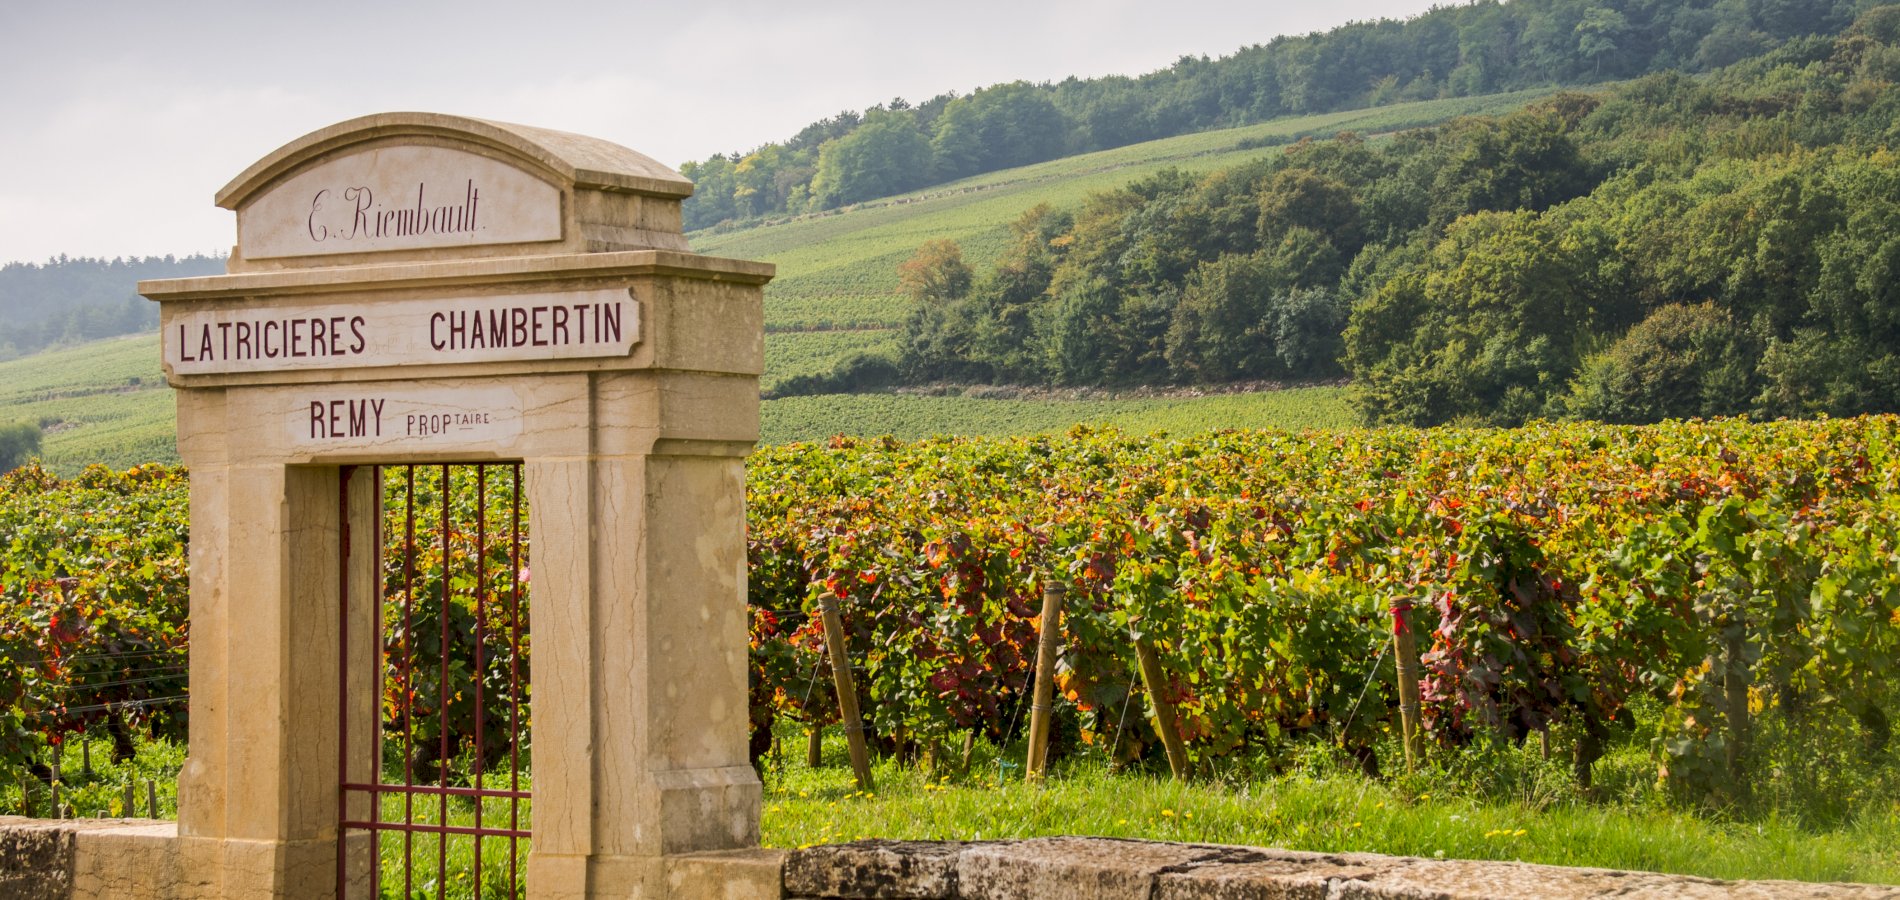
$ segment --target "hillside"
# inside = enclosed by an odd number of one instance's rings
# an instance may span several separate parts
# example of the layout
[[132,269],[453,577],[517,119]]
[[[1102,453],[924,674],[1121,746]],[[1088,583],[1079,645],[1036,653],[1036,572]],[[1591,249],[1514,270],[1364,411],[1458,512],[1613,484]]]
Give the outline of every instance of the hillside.
[[779,382],[781,395],[949,383],[1110,389],[1349,378],[1355,418],[1370,424],[1515,426],[1537,418],[1590,418],[1627,424],[1707,416],[1800,417],[1900,412],[1900,164],[1900,4],[1870,8],[1838,37],[1806,37],[1699,78],[1666,71],[1595,93],[1561,92],[1501,115],[1464,117],[1383,140],[1316,140],[1217,166],[1161,169],[1091,195],[1081,205],[1035,208],[1011,223],[999,258],[993,230],[964,239],[916,234],[917,250],[893,268],[909,310],[893,355],[852,357],[824,375]]
[[137,295],[134,286],[138,280],[215,274],[224,271],[225,262],[222,257],[197,255],[183,257],[73,258],[63,255],[42,263],[12,262],[0,266],[0,360],[12,359],[56,345],[81,343],[102,338],[142,332],[156,326],[157,308]]
[[1686,0],[1669,4],[1627,0],[1488,0],[1440,6],[1403,20],[1355,21],[1324,32],[1276,37],[1221,57],[1184,56],[1168,67],[1144,74],[995,84],[962,96],[949,91],[914,105],[902,98],[813,122],[787,140],[684,164],[682,170],[699,188],[683,209],[689,230],[772,214],[816,211],[1056,158],[1218,128],[1422,99],[1479,96],[1538,87],[1602,84],[1663,71],[1703,73],[1813,35],[1835,35],[1870,5],[1866,0]]
[[150,461],[175,461],[175,412],[171,391],[163,379],[156,333],[106,339],[0,363],[0,421],[34,421],[44,427],[43,460],[53,470],[70,474],[95,461],[122,468]]
[[908,307],[900,294],[897,267],[928,239],[954,239],[977,271],[988,271],[1007,248],[1011,223],[1039,203],[1066,210],[1078,208],[1089,196],[1168,169],[1191,173],[1209,172],[1283,152],[1282,148],[1303,138],[1330,137],[1341,132],[1380,134],[1444,122],[1460,116],[1501,114],[1551,93],[1542,89],[1483,97],[1403,103],[1380,108],[1289,118],[1252,126],[1187,135],[1021,167],[823,213],[783,218],[736,230],[705,229],[688,235],[694,248],[704,253],[777,263],[779,275],[767,288],[767,390],[785,378],[826,372],[848,353],[893,348]]
[[[688,237],[697,251],[778,263],[780,276],[767,288],[767,370],[763,383],[768,388],[787,377],[825,372],[851,352],[892,348],[906,313],[894,269],[925,239],[960,240],[979,269],[991,266],[1007,245],[1010,222],[1039,203],[1073,209],[1092,194],[1165,169],[1205,172],[1274,153],[1293,141],[1351,131],[1377,134],[1441,122],[1458,116],[1503,113],[1546,95],[1542,90],[1483,97],[1408,103],[1375,109],[1307,116],[1156,141],[983,175],[935,188],[812,215],[779,219],[743,229],[695,232]],[[1349,422],[1341,387],[1316,387],[1281,393],[1176,398],[1006,399],[896,395],[795,397],[765,402],[762,429],[765,443],[821,439],[837,433],[918,437],[935,433],[998,434],[1059,431],[1079,422],[1113,424],[1132,430],[1194,431],[1214,427],[1337,427]],[[72,472],[93,461],[117,467],[175,459],[175,411],[158,363],[156,334],[102,340],[0,362],[0,422],[27,420],[44,424],[44,459],[55,471]]]

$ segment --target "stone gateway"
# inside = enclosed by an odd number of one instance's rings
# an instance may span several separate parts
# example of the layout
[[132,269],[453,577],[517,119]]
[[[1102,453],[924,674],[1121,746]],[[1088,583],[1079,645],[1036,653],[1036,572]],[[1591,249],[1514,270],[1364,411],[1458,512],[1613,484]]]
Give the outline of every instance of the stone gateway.
[[[181,874],[152,897],[366,897],[376,893],[379,799],[407,786],[381,784],[380,703],[359,670],[380,665],[350,641],[379,627],[377,559],[361,536],[377,534],[377,485],[350,472],[365,465],[496,463],[517,467],[534,534],[532,833],[524,869],[529,898],[720,896],[745,880],[719,875],[757,845],[760,785],[747,760],[743,458],[757,437],[763,287],[771,266],[692,254],[680,233],[680,204],[692,185],[651,159],[606,141],[549,130],[428,113],[395,113],[347,121],[293,141],[239,175],[216,198],[237,214],[239,238],[226,275],[141,284],[160,307],[165,371],[178,394],[180,451],[191,475],[191,730],[176,832],[144,833],[136,842],[152,870]],[[75,855],[76,886],[119,875],[93,872]],[[700,875],[679,877],[685,858]]]

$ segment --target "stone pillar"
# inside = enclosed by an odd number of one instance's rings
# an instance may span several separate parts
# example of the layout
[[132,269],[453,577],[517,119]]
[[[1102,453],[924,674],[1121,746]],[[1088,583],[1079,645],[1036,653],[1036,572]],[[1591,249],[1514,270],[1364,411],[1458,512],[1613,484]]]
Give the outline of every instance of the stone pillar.
[[218,421],[222,398],[216,391],[210,398],[181,397],[181,421],[205,429],[183,444],[185,464],[192,468],[192,616],[190,753],[180,776],[179,834],[188,855],[219,869],[226,893],[262,896],[314,896],[302,886],[334,883],[338,751],[337,634],[339,585],[339,480],[337,468],[237,463],[206,447],[229,441],[230,423]]
[[[589,600],[555,612],[537,592],[538,609],[537,632],[562,635],[558,650],[539,637],[536,649],[536,834],[530,883],[537,897],[662,897],[664,855],[756,847],[761,787],[746,755],[746,649],[743,455],[757,431],[756,385],[748,378],[677,372],[601,377],[592,397],[603,438],[593,459],[531,466],[529,475],[537,542],[547,540],[547,528],[593,530],[595,554],[553,570],[535,569],[558,594]],[[584,816],[548,819],[549,808],[588,811]],[[543,780],[550,759],[559,760],[559,782]],[[691,529],[662,526],[687,520],[699,525]]]

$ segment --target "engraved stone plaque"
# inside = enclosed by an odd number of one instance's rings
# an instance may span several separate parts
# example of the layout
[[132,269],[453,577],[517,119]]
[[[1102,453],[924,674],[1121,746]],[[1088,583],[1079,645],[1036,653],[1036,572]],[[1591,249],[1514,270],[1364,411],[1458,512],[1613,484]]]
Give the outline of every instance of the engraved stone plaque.
[[523,404],[516,391],[506,387],[456,387],[416,388],[365,386],[358,388],[319,388],[285,393],[288,407],[282,414],[292,445],[330,450],[349,449],[423,450],[468,447],[490,448],[510,443],[522,432]]
[[589,358],[626,356],[640,339],[639,307],[626,289],[610,289],[389,301],[372,304],[294,305],[188,310],[166,320],[163,333],[164,364],[173,375]]
[[507,163],[473,153],[440,147],[407,145],[367,149],[322,162],[271,186],[238,211],[239,242],[248,258],[294,257],[444,247],[559,241],[562,237],[562,197],[559,188]]

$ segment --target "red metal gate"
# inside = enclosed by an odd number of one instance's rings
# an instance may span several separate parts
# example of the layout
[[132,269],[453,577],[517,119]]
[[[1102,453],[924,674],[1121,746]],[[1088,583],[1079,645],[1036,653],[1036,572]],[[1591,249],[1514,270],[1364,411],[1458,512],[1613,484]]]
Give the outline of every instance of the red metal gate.
[[[351,523],[351,498],[370,497],[375,510],[353,521],[371,523],[375,576],[359,573],[355,585],[373,584],[376,597],[351,600],[350,535],[345,529],[339,629],[339,896],[516,898],[522,894],[531,814],[528,762],[528,552],[521,465],[489,463],[360,467],[343,471],[342,522]],[[373,477],[375,488],[351,490],[351,481]],[[351,734],[352,718],[372,734]]]

